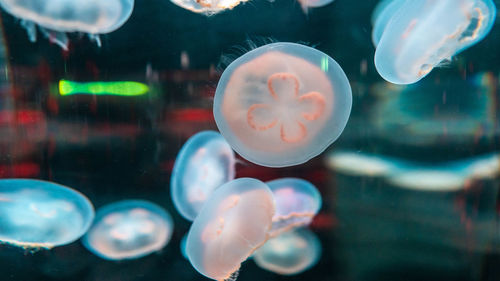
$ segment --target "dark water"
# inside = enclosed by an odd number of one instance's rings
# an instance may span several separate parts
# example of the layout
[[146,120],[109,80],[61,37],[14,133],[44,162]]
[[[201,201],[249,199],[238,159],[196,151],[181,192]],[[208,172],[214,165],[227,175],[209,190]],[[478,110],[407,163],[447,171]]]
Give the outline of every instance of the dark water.
[[[251,260],[244,263],[238,280],[353,280],[357,281],[470,280],[500,280],[500,231],[498,220],[498,172],[491,177],[471,180],[463,188],[450,192],[433,192],[400,188],[379,177],[345,174],[325,164],[332,152],[343,150],[395,157],[427,167],[499,151],[499,121],[500,27],[498,23],[483,41],[454,58],[452,62],[436,70],[404,95],[393,89],[380,78],[374,67],[370,17],[377,0],[337,0],[332,4],[304,14],[298,4],[291,0],[264,1],[256,0],[209,18],[182,9],[165,0],[138,1],[130,19],[121,29],[102,37],[103,47],[99,48],[86,39],[72,34],[69,53],[43,39],[32,45],[15,17],[1,12],[8,65],[2,72],[10,78],[1,87],[0,108],[4,114],[15,112],[19,116],[16,121],[0,119],[0,177],[30,177],[44,179],[70,186],[86,194],[97,208],[115,201],[134,198],[150,200],[166,208],[174,217],[175,229],[172,240],[161,252],[134,261],[112,262],[102,260],[86,251],[79,242],[34,254],[5,246],[0,247],[0,280],[174,280],[204,280],[179,253],[179,242],[190,226],[175,212],[169,194],[170,174],[176,154],[187,138],[200,130],[216,129],[211,112],[213,96],[219,75],[217,70],[255,45],[278,41],[301,42],[313,46],[334,58],[346,72],[353,89],[353,110],[348,125],[340,139],[325,153],[304,165],[279,169],[259,167],[243,160],[237,167],[237,177],[249,176],[265,180],[288,176],[302,177],[314,183],[322,193],[324,206],[310,228],[320,237],[324,253],[318,265],[298,276],[284,277],[259,269]],[[146,97],[59,96],[56,85],[60,79],[83,81],[131,80],[146,83],[153,89]],[[189,56],[189,67],[182,67],[180,57],[183,52]]]

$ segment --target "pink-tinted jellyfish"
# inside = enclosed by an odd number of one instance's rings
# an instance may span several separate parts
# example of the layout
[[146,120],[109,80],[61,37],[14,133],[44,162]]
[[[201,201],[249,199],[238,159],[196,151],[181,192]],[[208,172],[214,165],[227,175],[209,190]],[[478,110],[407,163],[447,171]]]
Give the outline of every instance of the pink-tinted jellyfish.
[[271,227],[275,208],[273,194],[267,185],[258,180],[249,178],[240,178],[227,183],[217,189],[205,203],[189,230],[186,247],[186,252],[191,263],[196,270],[207,277],[216,280],[234,279],[234,275],[238,272],[241,263],[247,259],[253,252],[268,240],[268,233]]
[[283,178],[275,180],[266,183],[272,191],[274,195],[276,207],[276,211],[273,220],[273,225],[270,234],[273,237],[278,235],[295,227],[303,226],[310,223],[321,207],[322,203],[321,195],[314,185],[305,180],[296,178]]
[[314,266],[319,260],[321,256],[321,243],[314,233],[304,227],[293,231],[287,232],[269,240],[253,254],[253,258],[257,265],[262,268],[282,275],[292,275],[300,273]]
[[90,251],[103,259],[114,260],[133,259],[145,256],[151,253],[162,249],[169,241],[173,231],[173,222],[169,214],[164,209],[157,205],[147,201],[139,200],[124,200],[104,206],[98,210],[94,223],[82,240],[83,245]]
[[192,136],[184,145],[181,149],[176,159],[172,173],[170,188],[172,200],[176,208],[182,216],[188,220],[192,221],[197,215],[205,201],[215,189],[234,178],[235,168],[235,161],[234,154],[230,146],[219,133],[212,131],[203,131]]
[[217,86],[213,108],[215,120],[220,131],[234,150],[246,159],[260,165],[272,167],[281,167],[301,164],[318,155],[339,137],[347,123],[350,113],[352,101],[351,89],[347,77],[339,65],[327,55],[313,48],[293,43],[273,43],[255,49],[236,59],[224,72]]

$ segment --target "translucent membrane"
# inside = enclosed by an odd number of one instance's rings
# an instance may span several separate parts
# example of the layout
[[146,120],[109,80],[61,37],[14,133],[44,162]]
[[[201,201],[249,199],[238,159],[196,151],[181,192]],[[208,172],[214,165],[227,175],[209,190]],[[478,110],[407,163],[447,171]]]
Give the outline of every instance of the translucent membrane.
[[217,280],[230,279],[233,274],[239,270],[240,264],[244,261],[259,247],[267,241],[275,209],[273,194],[267,185],[255,179],[245,178],[240,178],[227,183],[217,189],[205,203],[192,225],[188,234],[186,249],[187,254],[191,263],[196,270],[207,277]]
[[235,161],[234,154],[230,146],[219,133],[212,131],[203,131],[191,137],[184,145],[181,149],[176,159],[172,173],[170,188],[172,199],[176,208],[183,217],[191,221],[196,217],[205,202],[215,189],[234,178],[235,168]]
[[385,6],[386,11],[381,12],[376,21],[373,35],[375,43],[378,41],[375,57],[375,65],[380,75],[389,82],[397,84],[409,84],[417,82],[428,74],[432,69],[445,60],[449,60],[454,55],[478,42],[486,36],[492,28],[496,15],[496,8],[492,0],[422,0],[418,1],[410,0],[401,1],[395,0],[394,4]]
[[[11,14],[23,20],[22,24],[26,29],[31,40],[36,41],[36,29],[35,24],[39,25],[41,31],[48,37],[53,40],[64,48],[67,48],[68,40],[64,32],[82,32],[97,35],[111,32],[122,26],[130,16],[132,12],[134,4],[134,0],[108,0],[104,1],[100,0],[0,0],[0,6]],[[96,36],[94,39],[99,40]]]
[[263,166],[278,167],[297,165],[305,162],[321,153],[340,136],[349,118],[352,101],[351,89],[348,80],[340,66],[329,56],[313,48],[293,43],[273,43],[254,49],[234,61],[224,72],[217,87],[214,103],[214,117],[220,131],[234,150],[247,160]]
[[253,258],[257,265],[262,268],[278,274],[287,275],[291,275],[300,273],[314,266],[319,260],[321,256],[321,243],[314,233],[305,228],[301,228],[293,231],[283,233],[277,237],[271,239],[265,243],[262,247],[255,251]]
[[212,15],[223,11],[232,9],[241,3],[248,1],[249,0],[172,0],[170,1],[178,6],[196,13],[199,13],[207,15]]
[[2,179],[0,183],[0,242],[7,243],[15,246],[32,249],[41,248],[50,248],[70,243],[80,238],[88,229],[94,217],[94,210],[90,201],[82,194],[70,188],[50,182],[27,179]]
[[276,212],[273,218],[273,224],[270,236],[276,236],[283,232],[287,231],[293,228],[306,225],[310,223],[321,207],[322,199],[320,194],[314,185],[305,180],[296,178],[284,178],[271,181],[266,183],[273,192],[276,206]]
[[173,222],[169,214],[162,208],[148,201],[136,200],[126,200],[106,205],[98,210],[94,223],[88,232],[82,239],[82,244],[90,251],[101,258],[112,260],[133,259],[145,256],[151,253],[162,249],[170,240],[173,230]]

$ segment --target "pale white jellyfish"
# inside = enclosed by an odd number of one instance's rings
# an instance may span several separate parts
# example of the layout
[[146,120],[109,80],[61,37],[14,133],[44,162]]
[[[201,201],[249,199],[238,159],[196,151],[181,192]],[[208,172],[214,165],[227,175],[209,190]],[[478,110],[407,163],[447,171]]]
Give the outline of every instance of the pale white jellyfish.
[[90,201],[82,194],[70,188],[50,182],[27,179],[2,179],[0,183],[0,242],[28,249],[51,248],[57,246],[68,244],[80,238],[88,229],[94,217],[94,209]]
[[298,274],[314,266],[319,261],[321,254],[321,244],[316,235],[306,228],[303,228],[292,231],[286,232],[268,241],[260,248],[255,251],[253,258],[257,265],[262,268],[282,275],[291,275]]
[[141,200],[125,200],[116,203],[110,204],[98,210],[94,223],[88,232],[82,239],[82,244],[90,251],[101,258],[112,260],[133,259],[145,256],[153,252],[161,250],[170,240],[173,230],[173,222],[168,212],[159,206],[150,202]]
[[171,0],[171,2],[183,8],[191,11],[197,13],[208,15],[212,15],[223,11],[232,9],[241,3],[248,1],[249,0]]
[[85,33],[100,46],[100,40],[98,35],[108,33],[117,29],[123,25],[131,15],[134,4],[134,0],[0,0],[0,6],[9,13],[16,17],[20,18],[22,26],[27,30],[30,41],[36,41],[36,24],[44,36],[64,49],[68,48],[68,40],[66,32],[80,32]]

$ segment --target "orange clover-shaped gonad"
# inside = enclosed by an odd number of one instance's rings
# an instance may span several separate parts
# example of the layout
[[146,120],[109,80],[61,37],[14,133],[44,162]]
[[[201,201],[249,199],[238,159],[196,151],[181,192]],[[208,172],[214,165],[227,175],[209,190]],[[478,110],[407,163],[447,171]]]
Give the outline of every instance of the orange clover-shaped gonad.
[[[286,116],[279,116],[284,115],[282,111],[274,110],[275,104],[254,104],[249,107],[247,114],[247,121],[250,127],[258,131],[264,131],[272,128],[278,125],[280,126],[280,136],[282,141],[289,143],[299,142],[307,136],[307,129],[303,121],[313,121],[317,119],[322,115],[325,108],[325,101],[324,97],[321,93],[314,91],[309,92],[299,96],[299,82],[296,76],[290,73],[283,72],[273,74],[269,77],[267,83],[269,92],[275,102],[278,103],[283,102],[285,107],[291,110],[299,108],[306,103],[310,104],[309,108],[301,111],[298,117],[290,117],[288,113]],[[297,133],[292,136],[286,131],[285,124],[291,121],[296,124],[296,128]],[[263,120],[257,117],[258,113],[265,115],[271,116],[271,118],[263,118],[271,120]],[[286,87],[276,87],[276,83],[281,83]],[[292,92],[290,98],[290,88]],[[288,120],[292,118],[295,120]]]

